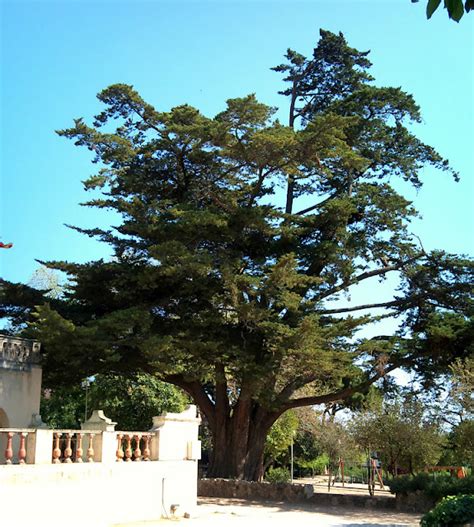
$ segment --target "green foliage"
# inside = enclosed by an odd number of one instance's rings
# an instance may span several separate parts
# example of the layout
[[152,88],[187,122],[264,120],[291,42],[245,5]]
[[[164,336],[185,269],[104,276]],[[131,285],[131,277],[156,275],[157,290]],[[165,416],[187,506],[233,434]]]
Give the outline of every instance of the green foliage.
[[450,365],[452,385],[450,391],[450,398],[462,412],[462,416],[474,417],[474,342],[469,350],[472,351],[471,355],[464,360],[458,359]]
[[40,413],[44,422],[52,429],[78,429],[85,416],[85,393],[80,384],[78,383],[69,387],[59,387],[53,390],[45,389],[41,398]]
[[[88,391],[88,413],[95,409],[100,409],[104,410],[105,415],[117,423],[117,430],[148,430],[151,426],[153,416],[160,415],[165,411],[178,412],[184,410],[187,400],[183,393],[173,386],[162,382],[152,375],[140,374],[125,376],[109,374],[100,374],[91,382]],[[41,414],[44,421],[52,428],[78,428],[80,423],[84,421],[85,413],[85,389],[80,385],[74,385],[70,387],[59,387],[55,389],[46,391],[47,395],[42,397],[41,404]]]
[[447,496],[430,511],[423,516],[420,523],[421,527],[433,527],[456,526],[466,525],[474,520],[474,495],[467,495]]
[[388,483],[391,493],[406,494],[421,491],[436,501],[447,496],[462,494],[474,494],[474,476],[470,476],[460,479],[452,477],[448,475],[432,475],[425,473],[421,473],[414,476],[403,476],[391,479]]
[[445,440],[437,424],[428,420],[424,416],[424,404],[409,396],[402,400],[391,402],[386,402],[381,406],[361,413],[354,418],[352,429],[353,436],[359,445],[367,451],[377,451],[383,467],[394,475],[402,468],[413,473],[422,469],[427,465],[433,465],[440,459]]
[[453,430],[450,437],[450,443],[452,444],[454,457],[453,461],[461,465],[474,467],[474,419],[471,419],[460,422]]
[[316,438],[322,452],[323,452],[329,457],[329,467],[336,469],[340,459],[349,459],[354,457],[357,452],[357,448],[352,438],[343,424],[336,422],[325,422],[317,431]]
[[[458,22],[463,16],[465,12],[467,13],[473,9],[474,9],[474,1],[472,0],[451,0],[444,0],[444,7],[447,11],[449,18]],[[441,4],[441,0],[428,0],[426,11],[427,18],[430,19],[431,17]],[[418,2],[418,0],[412,0],[412,2]]]
[[277,467],[279,468],[270,468],[265,475],[265,481],[275,484],[284,483],[288,483],[292,480],[289,472],[286,468]]
[[287,454],[289,448],[295,436],[298,425],[298,419],[294,411],[289,411],[284,413],[272,426],[266,439],[265,450],[266,464],[270,463],[278,459],[283,454]]
[[297,458],[295,463],[300,469],[307,470],[311,470],[311,475],[318,474],[324,474],[325,468],[326,470],[329,465],[330,460],[327,454],[323,453],[314,458],[310,459],[303,459],[299,457]]

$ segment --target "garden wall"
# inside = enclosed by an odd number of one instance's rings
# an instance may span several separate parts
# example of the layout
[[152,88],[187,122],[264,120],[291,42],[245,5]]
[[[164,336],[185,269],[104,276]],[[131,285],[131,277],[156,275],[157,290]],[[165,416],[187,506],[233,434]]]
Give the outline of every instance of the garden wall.
[[237,480],[215,479],[201,479],[198,483],[198,495],[208,497],[236,498],[241,499],[312,503],[316,505],[321,505],[386,509],[396,509],[396,499],[391,496],[367,496],[340,494],[336,492],[326,493],[314,493],[313,485],[295,484],[272,484],[264,482],[250,482]]
[[427,497],[421,492],[393,496],[389,495],[382,496],[377,494],[373,497],[361,495],[342,494],[335,490],[328,493],[314,493],[313,485],[295,484],[272,484],[265,482],[250,482],[237,480],[215,479],[199,479],[198,484],[198,495],[204,497],[212,497],[231,498],[251,500],[260,500],[292,502],[304,502],[316,505],[339,506],[350,508],[364,508],[392,510],[403,512],[423,513],[429,511],[434,505],[434,500]]

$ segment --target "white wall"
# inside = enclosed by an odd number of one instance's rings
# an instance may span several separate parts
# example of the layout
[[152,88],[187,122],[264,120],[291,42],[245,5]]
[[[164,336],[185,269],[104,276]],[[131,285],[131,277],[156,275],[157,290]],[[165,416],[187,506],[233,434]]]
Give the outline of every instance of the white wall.
[[[24,371],[6,368],[0,368],[0,427],[21,428],[27,428],[30,424],[32,419],[32,415],[39,413],[41,389],[41,381],[42,371],[40,367],[36,365],[31,365]],[[9,424],[2,424],[6,420]]]
[[6,527],[65,527],[108,527],[115,524],[128,522],[158,520],[163,516],[170,515],[170,505],[179,504],[177,516],[181,516],[186,512],[193,514],[196,506],[197,486],[197,461],[182,461],[158,461],[106,464],[96,463],[49,465],[0,466],[0,525]]

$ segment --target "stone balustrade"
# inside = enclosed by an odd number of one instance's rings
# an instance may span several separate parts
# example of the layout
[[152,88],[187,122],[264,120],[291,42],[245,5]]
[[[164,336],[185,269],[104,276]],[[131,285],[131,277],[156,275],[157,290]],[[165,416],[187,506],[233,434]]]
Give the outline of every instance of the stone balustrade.
[[[199,421],[195,406],[179,414],[169,413],[154,420],[152,429],[148,431],[115,431],[115,424],[100,411],[94,411],[90,419],[83,423],[81,430],[50,430],[37,425],[26,428],[0,428],[0,525],[7,527],[46,524],[50,527],[61,527],[66,523],[71,526],[101,527],[105,525],[157,521],[162,517],[190,516],[196,507],[197,487],[197,461],[200,456],[200,443],[197,439]],[[83,505],[71,508],[77,502]]]
[[3,448],[0,452],[0,465],[46,464],[103,463],[173,460],[200,460],[200,441],[189,439],[197,435],[197,427],[200,421],[196,416],[196,408],[193,406],[181,414],[167,414],[154,419],[154,426],[151,431],[115,431],[115,423],[106,417],[102,411],[94,411],[90,419],[83,424],[81,430],[53,430],[42,428],[0,428],[0,444]]
[[33,364],[39,364],[40,360],[40,350],[41,346],[38,341],[0,335],[0,367],[6,368],[23,369]]

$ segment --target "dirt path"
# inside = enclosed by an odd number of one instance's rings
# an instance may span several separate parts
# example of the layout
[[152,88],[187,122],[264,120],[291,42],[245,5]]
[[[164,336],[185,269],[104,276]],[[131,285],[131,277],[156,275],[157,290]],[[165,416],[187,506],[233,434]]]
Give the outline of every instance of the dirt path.
[[176,524],[182,527],[264,527],[268,526],[275,527],[397,527],[419,526],[420,515],[401,513],[369,510],[360,508],[356,509],[337,507],[311,506],[303,504],[295,504],[219,498],[200,498],[195,512],[190,519],[178,518],[174,519],[131,523],[117,525],[113,527],[155,527]]
[[195,517],[185,521],[191,527],[218,526],[252,527],[256,525],[262,526],[321,527],[335,527],[390,526],[395,527],[418,526],[420,516],[409,514],[361,509],[347,509],[327,507],[318,507],[301,504],[295,504],[268,502],[254,502],[239,500],[216,498],[204,498],[199,500],[199,505]]

